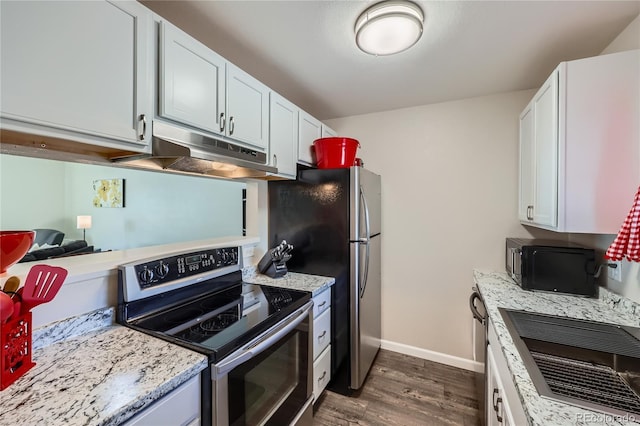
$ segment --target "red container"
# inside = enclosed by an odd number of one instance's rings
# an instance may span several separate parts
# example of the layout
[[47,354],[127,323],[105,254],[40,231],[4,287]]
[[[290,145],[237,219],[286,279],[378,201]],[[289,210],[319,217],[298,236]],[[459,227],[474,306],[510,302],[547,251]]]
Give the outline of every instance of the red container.
[[330,137],[328,138],[322,138],[315,140],[313,144],[315,150],[318,168],[324,169],[337,168],[348,168],[353,166],[355,161],[356,151],[361,145],[356,139],[343,137]]
[[0,273],[4,273],[8,268],[24,257],[33,244],[35,236],[35,231],[0,231]]
[[32,360],[32,315],[30,311],[25,314],[15,317],[11,317],[9,321],[0,325],[0,390],[3,390],[24,374],[36,364]]

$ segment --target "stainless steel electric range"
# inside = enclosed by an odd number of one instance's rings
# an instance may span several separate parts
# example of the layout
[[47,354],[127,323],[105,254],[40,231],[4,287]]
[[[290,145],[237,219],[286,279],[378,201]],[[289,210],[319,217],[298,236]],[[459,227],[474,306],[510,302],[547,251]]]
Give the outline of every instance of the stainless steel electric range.
[[209,367],[201,373],[201,425],[261,425],[312,424],[312,366],[310,362],[312,327],[310,316],[312,302],[308,292],[242,283],[241,247],[227,247],[197,251],[176,253],[171,256],[147,259],[119,266],[117,321],[121,324],[204,354],[209,357]]

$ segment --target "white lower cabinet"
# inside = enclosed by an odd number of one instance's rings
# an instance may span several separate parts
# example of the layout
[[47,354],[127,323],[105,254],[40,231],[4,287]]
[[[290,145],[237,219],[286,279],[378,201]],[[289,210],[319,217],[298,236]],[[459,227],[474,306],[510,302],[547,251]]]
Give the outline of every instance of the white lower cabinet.
[[485,409],[487,426],[506,425],[518,426],[528,424],[528,422],[509,371],[505,357],[502,353],[492,324],[489,322],[489,343],[487,348],[486,369],[486,405]]
[[331,307],[331,289],[327,289],[314,297],[313,320],[313,394],[314,403],[317,400],[327,385],[331,378]]
[[331,347],[326,347],[319,357],[314,361],[313,368],[314,384],[313,388],[314,402],[316,401],[326,387],[330,379],[331,363]]
[[155,426],[159,425],[194,426],[201,424],[200,418],[201,414],[200,409],[200,402],[201,398],[200,387],[200,376],[195,376],[170,393],[154,403],[148,408],[125,423],[124,426]]

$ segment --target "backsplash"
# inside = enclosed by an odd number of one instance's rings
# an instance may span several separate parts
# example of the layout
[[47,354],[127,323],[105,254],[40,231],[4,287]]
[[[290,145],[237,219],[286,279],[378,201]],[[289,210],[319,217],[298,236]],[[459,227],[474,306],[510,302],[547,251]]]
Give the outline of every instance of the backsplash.
[[[635,302],[640,304],[640,264],[635,262],[622,261],[622,283],[608,278],[606,269],[602,271],[602,276],[599,283],[611,291]],[[615,235],[577,234],[568,234],[570,241],[596,250],[596,258],[603,262],[603,257],[605,252],[614,239]]]

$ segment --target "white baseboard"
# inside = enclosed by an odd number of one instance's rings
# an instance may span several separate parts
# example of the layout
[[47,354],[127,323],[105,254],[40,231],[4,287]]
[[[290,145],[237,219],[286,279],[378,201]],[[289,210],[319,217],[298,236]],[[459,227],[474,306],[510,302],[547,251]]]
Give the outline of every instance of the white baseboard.
[[385,340],[381,340],[381,348],[392,351],[443,364],[471,371],[482,373],[484,370],[484,364],[471,360],[446,354],[428,350],[400,343]]

